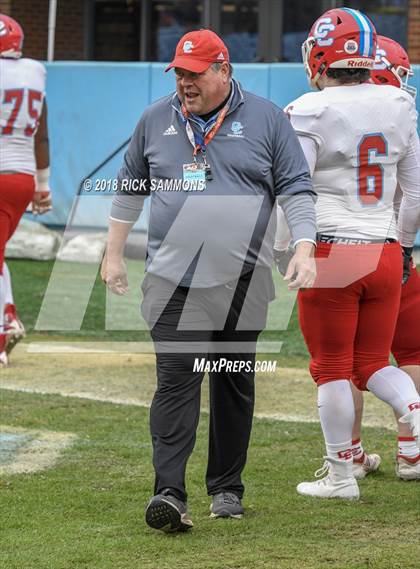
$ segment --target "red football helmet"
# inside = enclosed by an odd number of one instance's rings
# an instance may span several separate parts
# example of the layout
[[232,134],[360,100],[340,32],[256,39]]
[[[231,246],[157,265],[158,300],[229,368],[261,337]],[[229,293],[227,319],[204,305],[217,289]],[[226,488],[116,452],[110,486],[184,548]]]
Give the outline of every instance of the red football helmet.
[[24,35],[22,28],[15,20],[10,17],[0,13],[0,57],[9,58],[21,58]]
[[372,81],[377,84],[384,85],[391,85],[405,90],[415,97],[417,90],[414,86],[408,85],[408,80],[413,74],[408,55],[404,48],[397,42],[385,36],[377,36],[377,50],[374,68],[371,74]]
[[368,17],[359,11],[348,8],[338,8],[327,11],[313,24],[308,37],[302,46],[302,55],[305,69],[312,87],[318,88],[317,83],[319,78],[324,75],[329,68],[366,69],[373,69],[376,52],[376,30]]

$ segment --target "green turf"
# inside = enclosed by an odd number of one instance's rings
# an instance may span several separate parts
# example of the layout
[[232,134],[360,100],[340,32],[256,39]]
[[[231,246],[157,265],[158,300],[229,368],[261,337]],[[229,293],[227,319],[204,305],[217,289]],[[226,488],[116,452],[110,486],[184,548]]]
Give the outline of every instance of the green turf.
[[[197,445],[189,464],[188,479],[191,514],[196,525],[191,534],[168,536],[150,530],[144,523],[144,508],[152,491],[153,476],[147,409],[48,395],[36,395],[0,390],[0,423],[11,426],[75,433],[78,438],[74,446],[66,450],[55,467],[37,474],[6,476],[0,479],[1,536],[0,569],[322,569],[414,569],[419,566],[420,540],[418,525],[420,514],[419,484],[398,482],[393,472],[394,436],[386,430],[365,429],[364,439],[385,458],[380,474],[361,482],[362,499],[358,502],[319,501],[298,496],[294,488],[299,481],[310,478],[320,465],[323,452],[320,428],[314,424],[256,421],[244,479],[248,490],[245,497],[246,517],[242,520],[209,520],[208,515],[209,500],[204,489],[207,435],[207,416],[203,415],[198,434]],[[105,331],[105,288],[97,278],[81,330],[64,332],[39,332],[34,329],[53,264],[48,262],[8,261],[13,277],[15,299],[28,331],[27,340],[110,340],[139,341],[149,336],[142,331]],[[307,356],[294,313],[287,330],[283,332],[267,331],[266,338],[284,341],[284,346],[278,360],[282,366],[307,366]],[[22,372],[17,356],[11,370]]]
[[312,424],[256,421],[244,478],[247,490],[245,499],[246,515],[243,520],[209,520],[208,515],[209,500],[204,489],[207,431],[207,415],[202,416],[196,447],[189,464],[188,479],[191,513],[196,527],[190,534],[169,536],[153,531],[144,524],[144,508],[152,490],[151,450],[148,427],[148,410],[74,399],[0,391],[3,424],[29,428],[73,432],[78,436],[76,444],[65,451],[56,467],[38,474],[9,476],[0,480],[1,536],[0,567],[7,569],[170,569],[178,568],[205,569],[416,569],[420,557],[418,484],[398,482],[393,473],[394,439],[388,432],[367,428],[365,437],[376,441],[376,450],[385,456],[382,471],[375,477],[361,482],[362,499],[358,502],[321,501],[297,496],[295,484],[311,475],[320,464],[322,449],[319,427]]

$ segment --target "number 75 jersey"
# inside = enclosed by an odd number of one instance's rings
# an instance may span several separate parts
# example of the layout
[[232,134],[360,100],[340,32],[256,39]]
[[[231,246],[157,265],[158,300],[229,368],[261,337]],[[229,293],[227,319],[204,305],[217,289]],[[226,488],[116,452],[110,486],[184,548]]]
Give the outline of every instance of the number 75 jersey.
[[38,127],[39,119],[42,109],[45,93],[45,78],[46,74],[44,66],[40,63],[31,59],[12,59],[0,58],[0,171],[10,171],[34,174],[36,169],[34,150],[34,136]]
[[396,227],[393,203],[397,182],[397,175],[410,146],[416,135],[417,115],[413,98],[402,90],[395,87],[365,83],[360,85],[330,87],[318,92],[307,93],[287,106],[286,111],[299,138],[308,137],[314,141],[316,149],[316,161],[313,176],[314,188],[318,195],[317,208],[318,232],[365,239],[390,237],[396,239]]

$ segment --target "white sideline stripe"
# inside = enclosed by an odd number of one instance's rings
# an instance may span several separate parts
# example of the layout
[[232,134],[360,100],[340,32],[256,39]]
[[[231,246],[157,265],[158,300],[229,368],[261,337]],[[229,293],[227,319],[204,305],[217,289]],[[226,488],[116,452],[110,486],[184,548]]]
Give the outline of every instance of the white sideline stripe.
[[[138,354],[154,354],[155,352],[153,341],[147,342],[70,342],[72,343],[56,341],[57,342],[32,342],[28,344],[23,344],[28,354],[56,354],[54,355],[95,354],[131,355]],[[262,341],[257,344],[257,349],[256,353],[279,353],[283,342],[271,341]],[[178,342],[180,351],[185,351],[189,348],[184,344]],[[215,348],[219,349],[223,347],[221,342],[219,346],[215,344]],[[174,348],[173,343],[170,349]]]
[[[126,398],[103,396],[89,392],[74,392],[70,393],[58,390],[49,390],[26,388],[8,383],[7,386],[0,384],[0,389],[13,391],[43,395],[58,395],[64,397],[92,400],[97,402],[110,403],[120,405],[129,405],[146,408],[150,408],[150,403],[134,398]],[[280,413],[254,413],[254,418],[266,420],[296,422],[317,424],[319,421],[306,416],[297,415],[295,414],[291,415]],[[365,426],[378,427],[391,431],[396,430],[378,423],[367,420],[363,422]],[[201,413],[208,413],[206,409],[201,409]]]
[[99,402],[110,403],[121,405],[130,405],[148,408],[150,408],[150,403],[134,398],[126,398],[103,396],[90,392],[67,392],[59,390],[49,390],[21,387],[21,386],[8,383],[8,385],[0,385],[0,389],[28,393],[43,395],[58,395],[64,397],[68,397],[80,399],[86,399]]
[[[63,342],[33,342],[27,345],[27,353],[32,354],[55,354],[59,355],[72,354],[123,354],[144,353],[147,347],[148,352],[153,351],[153,344],[136,342],[120,342],[118,348],[111,342],[101,342],[95,343],[85,342],[75,342],[70,344]],[[144,345],[144,349],[141,349]]]

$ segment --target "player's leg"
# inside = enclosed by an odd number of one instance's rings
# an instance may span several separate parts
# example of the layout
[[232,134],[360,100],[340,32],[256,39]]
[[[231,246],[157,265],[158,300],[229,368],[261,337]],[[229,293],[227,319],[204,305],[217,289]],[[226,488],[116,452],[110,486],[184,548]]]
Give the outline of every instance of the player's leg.
[[[26,174],[0,174],[0,185],[1,189],[0,196],[0,214],[2,218],[0,221],[0,237],[1,257],[2,265],[4,260],[4,252],[7,241],[11,238],[19,222],[29,203],[32,201],[35,189],[35,180],[33,176]],[[4,321],[5,299],[3,296],[3,303],[0,307]],[[6,334],[6,352],[10,351],[8,347],[9,340],[9,336]],[[3,295],[6,295],[6,288],[3,283],[4,290]]]
[[[418,393],[420,392],[420,276],[413,262],[410,277],[406,284],[402,286],[401,303],[392,348],[392,352],[400,368],[412,378]],[[420,452],[419,447],[412,434],[408,425],[398,421],[399,417],[397,415],[398,433],[398,445],[396,469],[397,476],[404,480],[420,480]]]
[[3,275],[5,282],[5,303],[6,307],[9,304],[14,304],[13,292],[12,289],[11,276],[10,271],[6,262],[7,261],[4,261],[3,270]]
[[363,410],[363,393],[351,381],[351,386],[355,410],[355,419],[353,427],[352,436],[353,471],[353,472],[356,479],[364,479],[367,475],[377,471],[382,460],[378,454],[368,454],[364,451],[361,433]]
[[4,275],[3,276],[4,268],[4,259],[5,249],[10,229],[10,215],[7,208],[2,207],[2,201],[0,197],[0,368],[8,366],[8,360],[6,351],[7,337],[4,328],[4,315],[5,295],[6,291]]
[[[5,290],[4,283],[4,278],[2,272],[2,263],[0,258],[0,367],[6,367],[8,363],[7,353],[6,352],[6,335],[4,332],[4,310],[3,312]],[[0,225],[1,223],[1,214],[0,216]]]
[[[352,434],[353,446],[354,446],[356,442],[361,440],[362,427],[362,421],[364,405],[363,394],[352,382],[351,387],[353,397],[355,412],[355,419],[353,427]],[[360,457],[363,453],[363,449],[355,448],[353,452],[353,457]]]
[[327,473],[327,476],[316,482],[305,482],[298,485],[297,490],[300,494],[326,498],[359,499],[359,490],[352,471],[352,430],[355,416],[353,399],[349,381],[352,374],[353,362],[353,344],[357,326],[358,310],[360,291],[356,285],[351,285],[342,289],[316,289],[300,291],[298,295],[299,318],[303,335],[311,356],[310,370],[313,378],[318,386],[318,404],[320,419],[326,446],[326,468],[316,473],[317,477]]
[[390,405],[395,411],[403,416],[401,420],[408,423],[414,437],[420,437],[420,406],[419,397],[414,384],[410,377],[403,371],[389,364],[389,355],[399,308],[401,289],[401,266],[400,249],[398,244],[389,244],[384,247],[377,270],[365,278],[366,291],[360,306],[358,327],[355,341],[354,364],[354,373],[353,378],[357,386],[361,389],[368,389],[378,397]]
[[7,353],[9,354],[19,341],[22,340],[25,335],[25,329],[17,314],[17,312],[13,297],[11,278],[10,272],[6,262],[4,262],[3,268],[3,272],[5,287],[4,317],[5,327],[5,331],[7,335]]

